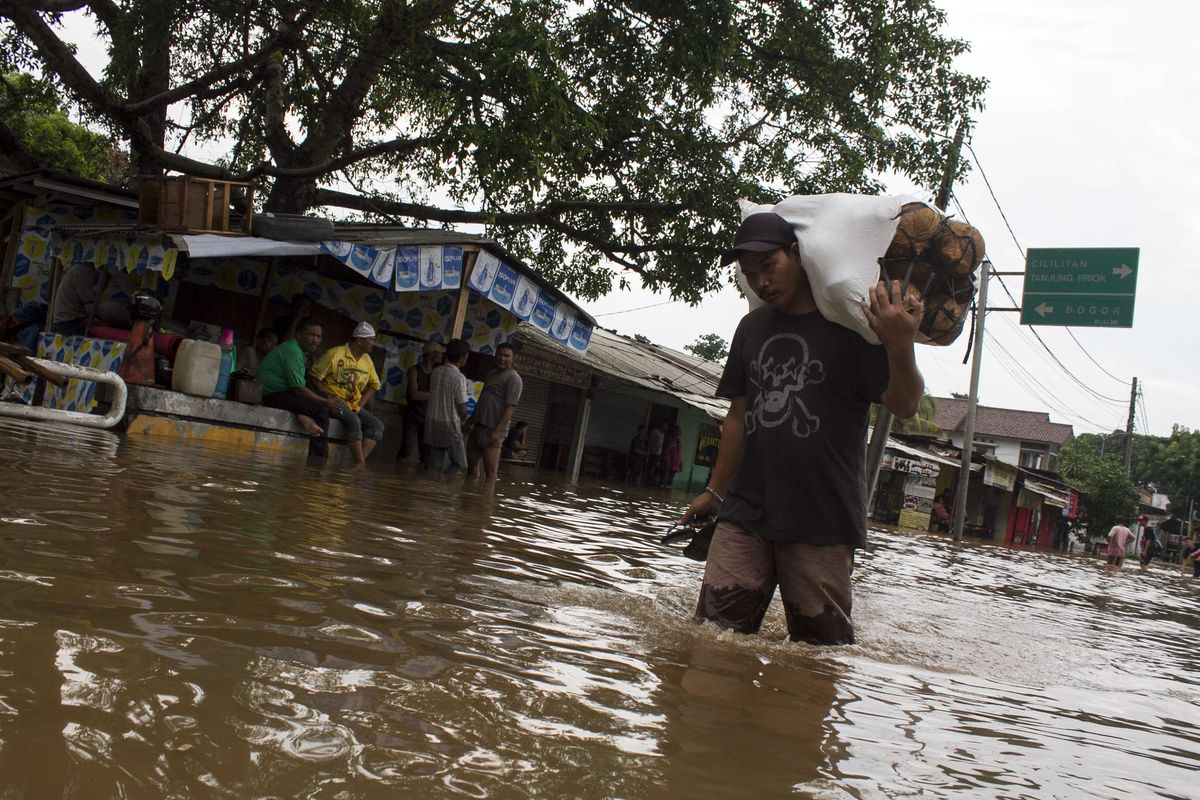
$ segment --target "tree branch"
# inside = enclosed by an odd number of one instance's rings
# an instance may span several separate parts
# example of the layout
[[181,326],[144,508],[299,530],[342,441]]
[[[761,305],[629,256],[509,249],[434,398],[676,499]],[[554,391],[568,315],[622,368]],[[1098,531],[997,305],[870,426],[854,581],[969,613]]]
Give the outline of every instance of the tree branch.
[[[228,79],[266,62],[277,52],[296,44],[298,35],[304,26],[314,15],[313,7],[309,6],[293,21],[286,20],[281,22],[278,32],[267,40],[258,50],[243,57],[226,63],[169,90],[141,100],[126,107],[132,113],[156,106],[169,105],[204,90],[211,90],[214,84]],[[245,76],[233,86],[249,82],[250,77]]]
[[113,118],[128,124],[129,116],[125,112],[121,101],[105,88],[97,83],[50,27],[31,6],[12,0],[0,0],[0,14],[15,23],[22,33],[30,39],[42,57],[50,71],[55,74],[84,101],[94,106],[99,115]]

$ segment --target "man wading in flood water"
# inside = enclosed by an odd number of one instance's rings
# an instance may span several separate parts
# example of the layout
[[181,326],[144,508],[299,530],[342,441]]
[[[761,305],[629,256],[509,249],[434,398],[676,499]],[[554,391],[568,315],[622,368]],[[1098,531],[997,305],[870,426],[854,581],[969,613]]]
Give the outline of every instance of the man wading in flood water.
[[778,584],[784,605],[790,639],[818,644],[853,644],[851,575],[855,549],[865,546],[866,511],[864,460],[869,405],[880,401],[900,418],[914,415],[925,386],[915,361],[914,342],[924,305],[919,301],[900,302],[900,282],[876,284],[862,310],[883,346],[869,345],[858,333],[825,319],[818,311],[792,227],[774,212],[750,215],[740,227],[721,265],[737,260],[751,288],[766,304],[743,318],[735,334],[717,394],[731,401],[710,483],[685,512],[682,522],[717,516],[718,524],[710,547],[696,616],[745,634],[758,631]]

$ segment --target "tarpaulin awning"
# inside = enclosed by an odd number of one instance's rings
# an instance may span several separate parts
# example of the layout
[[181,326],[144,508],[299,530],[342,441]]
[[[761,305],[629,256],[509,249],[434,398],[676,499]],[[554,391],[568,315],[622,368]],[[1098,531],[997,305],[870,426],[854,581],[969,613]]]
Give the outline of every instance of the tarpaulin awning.
[[1023,488],[1028,491],[1041,496],[1045,504],[1063,508],[1068,507],[1070,500],[1069,491],[1060,489],[1026,479]]
[[288,241],[249,236],[231,236],[212,234],[178,235],[171,236],[181,252],[185,252],[193,258],[272,256],[294,256],[317,255],[323,253],[320,243]]
[[[331,240],[318,243],[296,242],[255,237],[236,237],[201,234],[174,236],[175,241],[194,258],[250,256],[329,255],[379,287],[399,292],[454,290],[461,288],[465,248],[454,244],[373,244],[368,242]],[[536,328],[544,335],[579,352],[587,352],[595,322],[581,309],[561,296],[559,292],[519,266],[481,247],[466,284],[471,290]]]
[[[887,449],[892,449],[913,457],[935,463],[961,468],[961,461],[903,444],[889,438],[887,445]],[[970,468],[973,472],[981,469],[981,465],[972,463]]]

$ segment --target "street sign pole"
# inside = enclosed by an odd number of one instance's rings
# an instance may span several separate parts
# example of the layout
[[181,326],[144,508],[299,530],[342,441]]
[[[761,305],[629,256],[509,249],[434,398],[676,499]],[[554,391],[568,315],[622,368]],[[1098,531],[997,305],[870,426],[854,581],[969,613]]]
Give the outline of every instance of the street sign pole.
[[991,273],[991,263],[985,259],[982,264],[980,285],[977,302],[976,324],[974,332],[971,373],[960,469],[954,501],[953,531],[953,541],[962,542],[965,522],[966,506],[980,378],[987,310],[987,297],[989,280]]

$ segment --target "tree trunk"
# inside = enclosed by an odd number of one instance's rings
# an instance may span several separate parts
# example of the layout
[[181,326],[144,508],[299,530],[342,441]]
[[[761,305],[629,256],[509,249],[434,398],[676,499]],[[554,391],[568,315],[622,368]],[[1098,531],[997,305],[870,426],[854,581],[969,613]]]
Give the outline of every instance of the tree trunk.
[[270,212],[301,214],[316,205],[315,199],[317,188],[317,181],[312,178],[299,178],[282,176],[275,179],[268,197],[264,205],[264,210]]
[[[169,47],[170,38],[170,26],[169,17],[163,15],[158,18],[159,25],[148,22],[142,45],[142,57],[135,84],[130,87],[129,98],[133,102],[164,92],[170,88],[170,75],[171,59]],[[165,146],[167,106],[149,108],[139,116],[149,131],[150,142],[160,148]],[[131,148],[134,164],[139,175],[160,175],[164,170],[151,154],[140,150],[135,140]]]

